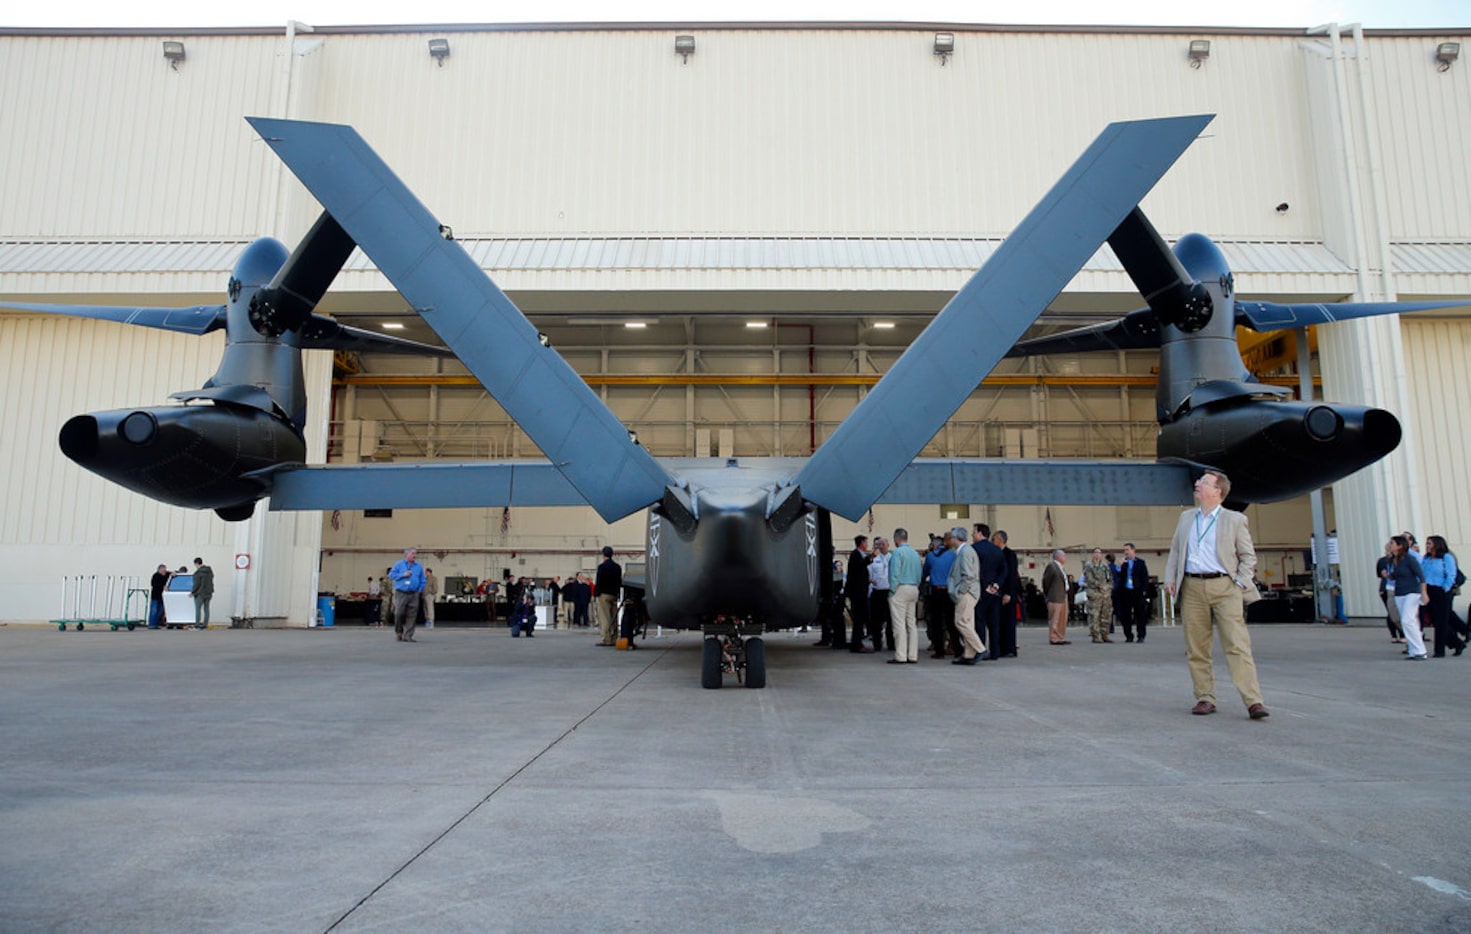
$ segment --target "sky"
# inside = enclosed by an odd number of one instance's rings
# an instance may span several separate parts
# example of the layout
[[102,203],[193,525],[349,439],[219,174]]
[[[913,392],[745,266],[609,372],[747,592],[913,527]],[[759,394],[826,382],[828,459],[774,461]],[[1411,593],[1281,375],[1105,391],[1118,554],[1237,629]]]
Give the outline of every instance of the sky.
[[1471,4],[1464,0],[1228,0],[1214,4],[1176,0],[1007,0],[745,0],[739,3],[716,0],[698,3],[663,0],[621,0],[617,3],[568,0],[506,3],[495,0],[415,0],[411,3],[385,3],[368,0],[252,0],[247,4],[193,0],[139,0],[130,4],[110,0],[54,0],[44,3],[13,3],[0,17],[0,27],[160,27],[279,26],[291,19],[314,25],[336,25],[555,22],[871,21],[1012,24],[1309,27],[1332,22],[1361,24],[1368,28],[1471,27]]

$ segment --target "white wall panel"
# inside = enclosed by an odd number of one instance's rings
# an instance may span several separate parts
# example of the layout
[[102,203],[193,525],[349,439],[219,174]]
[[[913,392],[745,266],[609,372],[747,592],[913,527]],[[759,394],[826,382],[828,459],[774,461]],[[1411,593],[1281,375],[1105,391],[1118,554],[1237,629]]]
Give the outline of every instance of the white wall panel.
[[[109,483],[64,458],[55,442],[61,424],[74,414],[126,406],[165,404],[168,392],[198,386],[213,372],[223,343],[217,334],[202,339],[100,322],[7,314],[0,317],[0,475],[8,478],[0,492],[0,596],[11,619],[48,618],[60,612],[59,601],[50,582],[64,574],[150,575],[159,562],[175,568],[198,555],[221,571],[221,594],[214,605],[217,619],[227,604],[231,532],[214,514],[163,505]],[[39,580],[47,584],[40,592],[33,589]]]
[[256,235],[267,228],[261,195],[267,173],[275,171],[276,160],[257,141],[242,117],[270,113],[274,61],[283,41],[277,37],[186,36],[187,60],[174,69],[164,60],[159,36],[4,36],[0,38],[0,86],[5,92],[5,106],[0,112],[0,204],[6,205],[2,236],[55,237],[203,237],[225,234]]
[[[1298,59],[1290,40],[1280,36],[1217,36],[1212,60],[1199,70],[1188,69],[1182,36],[960,33],[957,54],[943,67],[930,51],[933,31],[777,30],[695,30],[699,51],[682,66],[665,31],[573,31],[455,34],[452,57],[440,69],[425,55],[422,34],[327,36],[314,117],[356,124],[443,219],[463,235],[511,231],[1006,233],[1108,120],[1207,111],[1221,116],[1151,199],[1163,228],[1175,234],[1191,229],[1289,239],[1315,234]],[[1303,208],[1280,218],[1272,209],[1282,199]]]
[[1419,321],[1403,319],[1405,353],[1409,368],[1411,407],[1403,414],[1420,446],[1419,466],[1424,478],[1423,514],[1412,518],[1411,528],[1423,542],[1428,533],[1445,536],[1452,550],[1471,563],[1471,464],[1467,463],[1471,445],[1471,384],[1463,377],[1471,354],[1471,321]]

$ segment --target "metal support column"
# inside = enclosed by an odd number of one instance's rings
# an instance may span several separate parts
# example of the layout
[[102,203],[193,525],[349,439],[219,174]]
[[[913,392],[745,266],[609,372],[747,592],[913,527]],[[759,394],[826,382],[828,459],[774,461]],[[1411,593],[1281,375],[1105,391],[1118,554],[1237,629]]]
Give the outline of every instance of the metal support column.
[[[1329,560],[1327,532],[1322,488],[1313,491],[1309,494],[1313,528],[1312,553],[1315,557],[1313,573],[1315,619],[1320,622],[1327,622],[1337,618],[1332,570]],[[1305,403],[1313,400],[1313,391],[1309,342],[1306,328],[1298,328],[1294,331],[1298,347],[1298,366],[1301,398]]]

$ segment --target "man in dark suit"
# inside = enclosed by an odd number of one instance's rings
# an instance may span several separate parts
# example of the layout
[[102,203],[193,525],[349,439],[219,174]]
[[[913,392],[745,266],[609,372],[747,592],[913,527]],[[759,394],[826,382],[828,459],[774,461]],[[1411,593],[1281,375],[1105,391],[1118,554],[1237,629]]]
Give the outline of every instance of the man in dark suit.
[[1135,643],[1137,630],[1137,642],[1142,643],[1146,637],[1149,612],[1147,593],[1149,586],[1149,573],[1145,560],[1137,556],[1133,543],[1125,543],[1123,560],[1119,566],[1119,577],[1113,595],[1116,612],[1125,634],[1125,642]]
[[869,610],[868,537],[859,535],[854,538],[855,547],[849,556],[844,592],[848,602],[852,623],[852,636],[848,643],[850,652],[870,654],[875,650],[864,646],[864,640],[868,633],[870,617]]
[[1022,592],[1018,556],[1008,545],[1008,537],[1006,531],[998,530],[992,535],[992,541],[1002,552],[1006,567],[1000,593],[1002,604],[998,646],[996,648],[998,657],[1017,657],[1018,653],[1016,636],[1018,615],[1021,604]]
[[1000,633],[1002,602],[1002,588],[1006,573],[1006,563],[1002,550],[990,541],[990,529],[985,523],[977,523],[975,528],[972,546],[977,555],[979,570],[979,583],[981,594],[976,613],[975,623],[978,634],[983,633],[987,649],[986,660],[994,660],[1000,657]]

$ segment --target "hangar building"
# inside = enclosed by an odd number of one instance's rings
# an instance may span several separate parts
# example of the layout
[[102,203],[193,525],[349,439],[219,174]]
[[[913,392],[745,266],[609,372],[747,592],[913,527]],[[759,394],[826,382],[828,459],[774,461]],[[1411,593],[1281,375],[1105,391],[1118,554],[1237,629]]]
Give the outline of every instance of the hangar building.
[[[995,27],[933,24],[798,24],[332,27],[289,24],[283,28],[188,30],[0,30],[0,299],[163,305],[218,304],[238,252],[262,234],[295,243],[318,208],[241,118],[266,115],[354,124],[655,455],[803,456],[819,443],[1108,121],[1210,111],[1218,117],[1143,204],[1167,240],[1201,230],[1223,245],[1242,295],[1279,300],[1405,299],[1471,295],[1471,63],[1460,58],[1471,31]],[[82,471],[56,449],[57,428],[73,413],[160,403],[211,375],[223,342],[82,320],[0,311],[4,414],[0,428],[0,599],[10,620],[55,617],[65,574],[141,575],[200,556],[219,570],[215,615],[304,626],[318,590],[359,591],[408,543],[422,547],[439,576],[570,575],[605,542],[634,557],[644,546],[638,517],[606,527],[589,508],[268,514],[240,523],[151,502]],[[1407,527],[1471,547],[1466,494],[1471,320],[1461,313],[1325,325],[1311,338],[1325,398],[1383,406],[1401,416],[1406,440],[1393,455],[1332,489],[1329,524],[1339,530],[1348,613],[1378,615],[1371,569],[1386,535]],[[311,356],[308,452],[313,461],[534,457],[537,451],[454,360]],[[927,455],[1149,458],[1154,451],[1153,353],[1135,352],[1003,362],[931,443]],[[858,528],[929,530],[988,519],[1034,552],[1136,541],[1147,556],[1168,545],[1175,509],[964,504],[877,508]],[[321,308],[361,326],[433,339],[369,261],[356,253]],[[1101,320],[1144,304],[1105,247],[1045,313],[1035,332]],[[1304,568],[1310,513],[1304,500],[1251,508],[1264,582],[1278,586]],[[1242,344],[1253,371],[1295,385],[1292,336]]]

